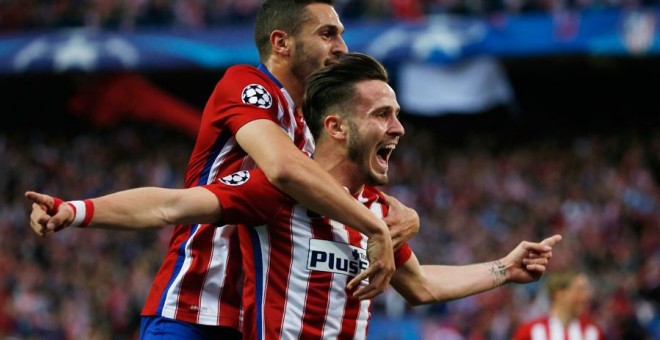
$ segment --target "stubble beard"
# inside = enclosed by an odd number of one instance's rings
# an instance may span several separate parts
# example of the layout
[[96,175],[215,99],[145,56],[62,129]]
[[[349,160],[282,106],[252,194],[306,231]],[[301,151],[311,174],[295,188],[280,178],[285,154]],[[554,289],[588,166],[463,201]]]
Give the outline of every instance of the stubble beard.
[[308,56],[307,50],[302,42],[298,41],[295,46],[296,53],[293,57],[292,68],[292,72],[295,77],[300,80],[302,84],[304,84],[308,76],[324,67],[322,64],[318,65],[315,62],[312,66],[312,61]]
[[387,178],[383,179],[375,176],[370,170],[371,159],[367,158],[366,151],[361,138],[359,134],[357,126],[353,121],[349,120],[348,124],[349,130],[349,136],[347,144],[347,156],[350,161],[357,165],[359,174],[363,178],[364,184],[371,186],[380,186],[388,183]]

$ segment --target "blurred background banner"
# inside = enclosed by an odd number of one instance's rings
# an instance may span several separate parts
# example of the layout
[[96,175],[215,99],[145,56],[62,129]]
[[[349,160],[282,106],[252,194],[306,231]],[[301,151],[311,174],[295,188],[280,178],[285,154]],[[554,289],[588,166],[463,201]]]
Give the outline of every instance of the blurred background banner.
[[[508,57],[518,57],[555,54],[622,55],[654,54],[660,51],[657,20],[659,12],[655,7],[632,10],[560,11],[530,15],[495,15],[487,17],[475,17],[440,14],[409,21],[391,21],[387,20],[347,22],[346,43],[352,50],[369,53],[390,66],[406,61],[440,64],[452,63],[466,58],[485,55]],[[0,38],[0,73],[46,72],[116,70],[130,69],[143,70],[198,67],[208,69],[224,68],[237,63],[254,64],[258,62],[250,26],[240,25],[197,30],[168,28],[160,29],[137,29],[129,31],[112,31],[81,29],[64,29],[53,31],[3,34]]]
[[209,69],[223,68],[236,63],[255,63],[258,59],[249,28],[227,28],[196,31],[187,31],[167,29],[140,30],[128,32],[116,32],[79,28],[45,32],[7,35],[0,39],[0,73],[89,71],[143,70],[174,69],[195,67]]
[[449,113],[458,113],[462,114],[483,112],[500,105],[514,105],[514,95],[505,72],[498,61],[492,57],[483,56],[469,59],[449,65],[438,65],[420,62],[404,62],[398,72],[398,98],[402,106],[407,108],[408,112],[423,115],[439,115]]

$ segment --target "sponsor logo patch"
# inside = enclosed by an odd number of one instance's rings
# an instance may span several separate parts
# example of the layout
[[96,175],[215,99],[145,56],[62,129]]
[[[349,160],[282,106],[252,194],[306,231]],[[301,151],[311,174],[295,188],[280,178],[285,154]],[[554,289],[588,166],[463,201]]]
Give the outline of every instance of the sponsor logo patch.
[[332,241],[316,239],[310,239],[309,244],[309,250],[307,264],[307,269],[311,270],[341,274],[351,276],[356,276],[369,266],[366,250],[361,248],[344,243]]

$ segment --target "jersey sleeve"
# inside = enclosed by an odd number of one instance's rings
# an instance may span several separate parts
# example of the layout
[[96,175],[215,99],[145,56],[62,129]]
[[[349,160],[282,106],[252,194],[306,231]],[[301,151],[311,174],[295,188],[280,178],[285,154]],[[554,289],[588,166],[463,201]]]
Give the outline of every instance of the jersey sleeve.
[[264,74],[257,69],[246,65],[240,65],[229,68],[216,86],[204,110],[202,126],[208,124],[229,129],[231,135],[235,135],[242,126],[252,121],[260,119],[268,119],[277,123],[278,115],[278,108],[279,88]]
[[406,242],[397,250],[394,253],[395,266],[398,268],[403,265],[411,258],[412,254],[412,250],[407,242]]
[[255,169],[247,171],[240,171],[219,179],[213,183],[202,187],[212,192],[218,200],[222,208],[223,218],[223,223],[230,224],[243,224],[249,226],[255,226],[264,224],[277,215],[278,211],[287,205],[292,205],[292,199],[288,196],[272,186],[261,169]]

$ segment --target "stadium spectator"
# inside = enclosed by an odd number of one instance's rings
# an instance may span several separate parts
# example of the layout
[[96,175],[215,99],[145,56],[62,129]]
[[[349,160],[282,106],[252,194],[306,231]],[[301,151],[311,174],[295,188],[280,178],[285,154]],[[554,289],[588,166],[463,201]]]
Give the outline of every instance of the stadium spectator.
[[[0,3],[0,31],[16,31],[59,28],[84,27],[131,30],[141,27],[174,27],[197,28],[250,23],[264,0],[128,0],[124,1],[112,0],[93,1],[79,0],[39,1],[7,0]],[[583,0],[577,1],[555,0],[406,0],[341,0],[336,2],[339,14],[347,19],[400,19],[404,20],[417,19],[436,14],[479,15],[506,14],[515,14],[538,12],[576,11],[608,8],[633,9],[660,5],[658,0],[630,1],[606,0]]]
[[588,277],[580,272],[549,273],[546,279],[546,285],[550,305],[547,314],[541,317],[522,324],[515,332],[514,339],[519,340],[552,339],[559,338],[604,340],[604,334],[600,326],[590,319],[588,314],[592,296],[592,289]]

